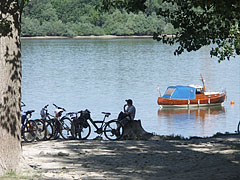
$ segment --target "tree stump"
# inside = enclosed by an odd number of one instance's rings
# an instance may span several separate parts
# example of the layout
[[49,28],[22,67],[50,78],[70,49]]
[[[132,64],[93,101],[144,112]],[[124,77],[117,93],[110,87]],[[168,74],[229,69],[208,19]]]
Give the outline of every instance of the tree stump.
[[120,139],[127,140],[147,140],[153,136],[153,134],[145,131],[142,126],[141,124],[141,120],[132,120],[128,122],[124,127],[124,134],[122,138]]

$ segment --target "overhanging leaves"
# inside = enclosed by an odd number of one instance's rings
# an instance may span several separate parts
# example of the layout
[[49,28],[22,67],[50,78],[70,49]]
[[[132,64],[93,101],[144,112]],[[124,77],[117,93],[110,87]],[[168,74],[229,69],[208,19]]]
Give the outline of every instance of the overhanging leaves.
[[[178,32],[174,35],[163,35],[159,32],[154,33],[154,39],[170,45],[177,44],[180,46],[175,50],[174,54],[178,55],[185,51],[191,52],[199,50],[201,47],[210,45],[214,47],[210,51],[210,55],[218,58],[219,62],[221,61],[240,54],[240,39],[239,34],[240,8],[240,4],[239,0],[167,0],[163,0],[162,6],[159,10],[159,14],[165,17],[174,27]],[[129,11],[135,12],[139,10],[143,12],[145,8],[144,3],[147,1],[141,0],[103,0],[103,8],[108,11],[111,7],[120,8],[125,8]]]
[[219,60],[219,62],[223,60],[228,59],[233,56],[239,53],[240,42],[238,25],[240,18],[240,5],[239,1],[233,0],[228,1],[220,0],[210,0],[206,1],[202,0],[163,0],[165,5],[160,9],[159,14],[169,19],[169,20],[178,31],[177,35],[172,37],[167,36],[163,36],[159,33],[155,33],[154,39],[161,40],[163,43],[172,45],[173,44],[178,43],[179,47],[175,50],[174,54],[179,55],[185,50],[189,52],[199,50],[201,47],[211,45],[217,46],[210,51],[211,56],[216,56]]

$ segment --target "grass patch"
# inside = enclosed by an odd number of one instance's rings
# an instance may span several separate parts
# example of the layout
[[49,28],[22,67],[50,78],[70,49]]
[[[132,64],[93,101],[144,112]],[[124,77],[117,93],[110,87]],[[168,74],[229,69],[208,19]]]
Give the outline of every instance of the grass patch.
[[0,180],[5,180],[9,179],[10,180],[15,179],[19,179],[17,176],[16,172],[12,170],[8,172],[2,176],[0,176]]
[[[0,180],[31,180],[36,178],[38,179],[42,176],[39,174],[33,174],[29,176],[30,175],[23,175],[16,173],[16,171],[11,170],[2,176],[0,176]],[[23,173],[26,174],[32,174],[28,172],[25,172],[27,173]]]

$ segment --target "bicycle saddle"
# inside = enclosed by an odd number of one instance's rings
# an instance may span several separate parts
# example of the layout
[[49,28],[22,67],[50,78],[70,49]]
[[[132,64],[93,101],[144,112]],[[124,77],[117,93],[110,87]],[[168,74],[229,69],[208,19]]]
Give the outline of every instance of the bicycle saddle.
[[30,110],[25,112],[26,114],[30,114],[36,111],[34,110]]
[[108,112],[102,112],[102,114],[108,115],[108,116],[112,114]]

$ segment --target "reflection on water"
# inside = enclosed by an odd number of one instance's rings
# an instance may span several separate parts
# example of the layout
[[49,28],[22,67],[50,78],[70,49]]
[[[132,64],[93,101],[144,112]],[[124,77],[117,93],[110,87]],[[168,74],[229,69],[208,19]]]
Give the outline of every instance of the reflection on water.
[[224,107],[222,106],[214,106],[210,107],[202,107],[185,109],[181,108],[163,108],[158,110],[158,118],[159,132],[161,132],[162,127],[162,124],[165,124],[165,126],[173,130],[172,134],[185,134],[186,136],[186,132],[190,132],[189,136],[193,135],[193,134],[197,135],[198,133],[204,136],[208,136],[210,132],[214,132],[214,128],[216,128],[218,123],[219,124],[224,123],[226,122],[218,121],[224,116],[226,112]]
[[166,118],[170,120],[178,119],[187,118],[191,117],[191,119],[196,120],[203,121],[204,123],[205,119],[206,119],[212,116],[212,117],[216,116],[220,114],[225,113],[225,108],[222,106],[215,106],[213,107],[204,107],[184,109],[180,108],[162,108],[158,110],[158,119],[161,120],[162,118]]

